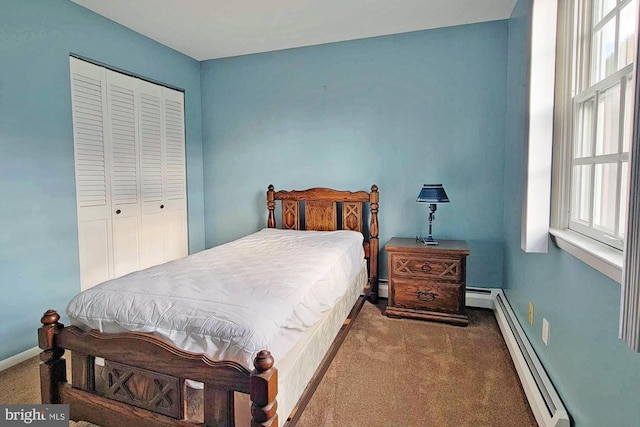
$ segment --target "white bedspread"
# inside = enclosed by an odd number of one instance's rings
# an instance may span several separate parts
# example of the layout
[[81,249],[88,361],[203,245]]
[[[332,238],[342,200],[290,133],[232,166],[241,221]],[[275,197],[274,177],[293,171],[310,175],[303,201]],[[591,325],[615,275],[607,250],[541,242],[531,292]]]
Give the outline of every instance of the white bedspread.
[[259,350],[268,348],[286,329],[303,330],[313,325],[346,291],[349,284],[361,268],[364,256],[361,233],[346,231],[323,232],[264,229],[256,233],[193,255],[105,282],[81,293],[72,299],[66,310],[73,323],[105,332],[139,331],[152,332],[166,338],[179,347],[192,352],[204,352],[217,359],[235,360],[252,370],[252,359]]

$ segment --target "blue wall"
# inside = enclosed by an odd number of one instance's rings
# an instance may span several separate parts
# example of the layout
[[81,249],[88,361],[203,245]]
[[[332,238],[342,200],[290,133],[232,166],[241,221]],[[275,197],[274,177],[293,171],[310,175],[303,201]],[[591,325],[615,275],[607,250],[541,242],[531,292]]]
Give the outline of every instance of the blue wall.
[[[505,231],[505,292],[532,344],[557,388],[577,427],[640,426],[640,408],[637,402],[640,391],[640,355],[634,353],[617,338],[619,313],[620,285],[550,243],[549,254],[525,254],[520,248],[521,209],[523,197],[525,155],[527,126],[523,119],[527,116],[528,82],[523,80],[529,65],[531,17],[531,0],[519,0],[509,23],[509,56],[507,112],[507,133],[504,182],[505,198],[504,221]],[[550,346],[545,346],[541,339],[542,317],[550,322]],[[526,321],[529,300],[535,304],[535,320],[532,326]]]
[[[466,239],[472,252],[468,264],[468,284],[478,286],[502,286],[503,193],[508,21],[499,21],[367,39],[202,62],[202,79],[206,246],[214,246],[266,226],[265,188],[271,183],[278,189],[301,189],[318,186],[346,189],[369,189],[374,182],[380,189],[380,238],[383,245],[393,236],[413,237],[426,231],[427,207],[414,202],[423,183],[443,183],[452,203],[439,206],[434,225],[435,238]],[[382,277],[386,277],[386,258],[382,259]]]
[[[426,233],[426,207],[413,202],[422,183],[444,183],[452,203],[438,207],[435,237],[467,240],[471,247],[468,284],[478,286],[504,286],[512,306],[578,426],[637,426],[640,422],[636,396],[640,395],[640,358],[617,339],[620,286],[551,244],[549,254],[524,254],[520,249],[520,226],[526,141],[527,83],[531,0],[520,0],[509,20],[352,41],[199,63],[66,0],[3,0],[0,6],[0,288],[0,360],[34,346],[39,317],[46,308],[64,309],[69,298],[79,290],[77,233],[68,59],[70,52],[185,89],[186,101],[190,252],[194,252],[238,237],[266,225],[265,188],[271,182],[279,189],[325,186],[348,189],[368,189],[373,182],[380,186],[381,243],[393,236],[412,236]],[[540,340],[541,318],[551,321],[551,340],[548,348]],[[536,305],[536,320],[532,327],[525,321],[528,300]]]
[[121,26],[67,0],[3,0],[0,4],[0,296],[0,360],[35,346],[39,317],[49,307],[63,312],[69,299],[80,290],[69,67],[69,52],[184,89],[186,95],[187,167],[190,252],[204,249],[200,68],[198,62]]

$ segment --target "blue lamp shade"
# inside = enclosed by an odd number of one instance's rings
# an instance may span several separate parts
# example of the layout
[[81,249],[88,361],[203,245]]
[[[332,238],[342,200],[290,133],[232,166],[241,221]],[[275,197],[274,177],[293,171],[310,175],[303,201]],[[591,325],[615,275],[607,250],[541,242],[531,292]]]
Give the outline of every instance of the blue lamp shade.
[[448,197],[444,189],[442,184],[424,184],[417,198],[416,202],[421,203],[427,203],[431,204],[436,203],[445,203],[449,202]]

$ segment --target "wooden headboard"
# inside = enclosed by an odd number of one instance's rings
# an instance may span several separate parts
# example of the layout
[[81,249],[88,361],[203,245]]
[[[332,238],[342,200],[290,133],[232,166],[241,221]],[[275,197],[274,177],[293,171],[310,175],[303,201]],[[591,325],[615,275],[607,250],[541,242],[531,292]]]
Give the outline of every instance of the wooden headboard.
[[[276,192],[273,185],[269,185],[267,193],[268,223],[268,228],[276,228],[276,219],[275,215],[276,201],[280,199],[282,212],[281,229],[330,231],[337,230],[351,230],[363,233],[365,239],[364,246],[365,256],[369,261],[369,298],[373,303],[377,302],[378,290],[378,267],[379,233],[378,216],[379,198],[378,187],[373,185],[370,192],[362,191],[353,192],[336,190],[327,188],[313,188],[305,190],[281,191]],[[364,203],[369,203],[370,219],[368,225],[364,213]]]

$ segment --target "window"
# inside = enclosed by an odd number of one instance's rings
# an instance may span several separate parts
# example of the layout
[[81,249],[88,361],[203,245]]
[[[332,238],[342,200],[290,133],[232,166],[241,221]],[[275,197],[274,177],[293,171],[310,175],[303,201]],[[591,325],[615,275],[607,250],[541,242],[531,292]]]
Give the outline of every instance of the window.
[[559,38],[564,39],[564,45],[559,45],[559,59],[558,87],[560,99],[556,98],[561,120],[561,130],[556,132],[556,143],[561,145],[561,155],[555,159],[561,170],[555,177],[560,188],[554,191],[562,196],[554,200],[557,209],[554,227],[571,230],[619,250],[624,248],[628,192],[629,156],[632,137],[635,90],[634,75],[634,62],[636,54],[638,0],[576,0],[568,3],[560,25]]
[[640,352],[640,154],[640,108],[634,101],[640,98],[638,59],[638,0],[570,0],[558,3],[558,30],[554,138],[554,174],[551,233],[557,245],[622,284],[619,337],[635,351]]

